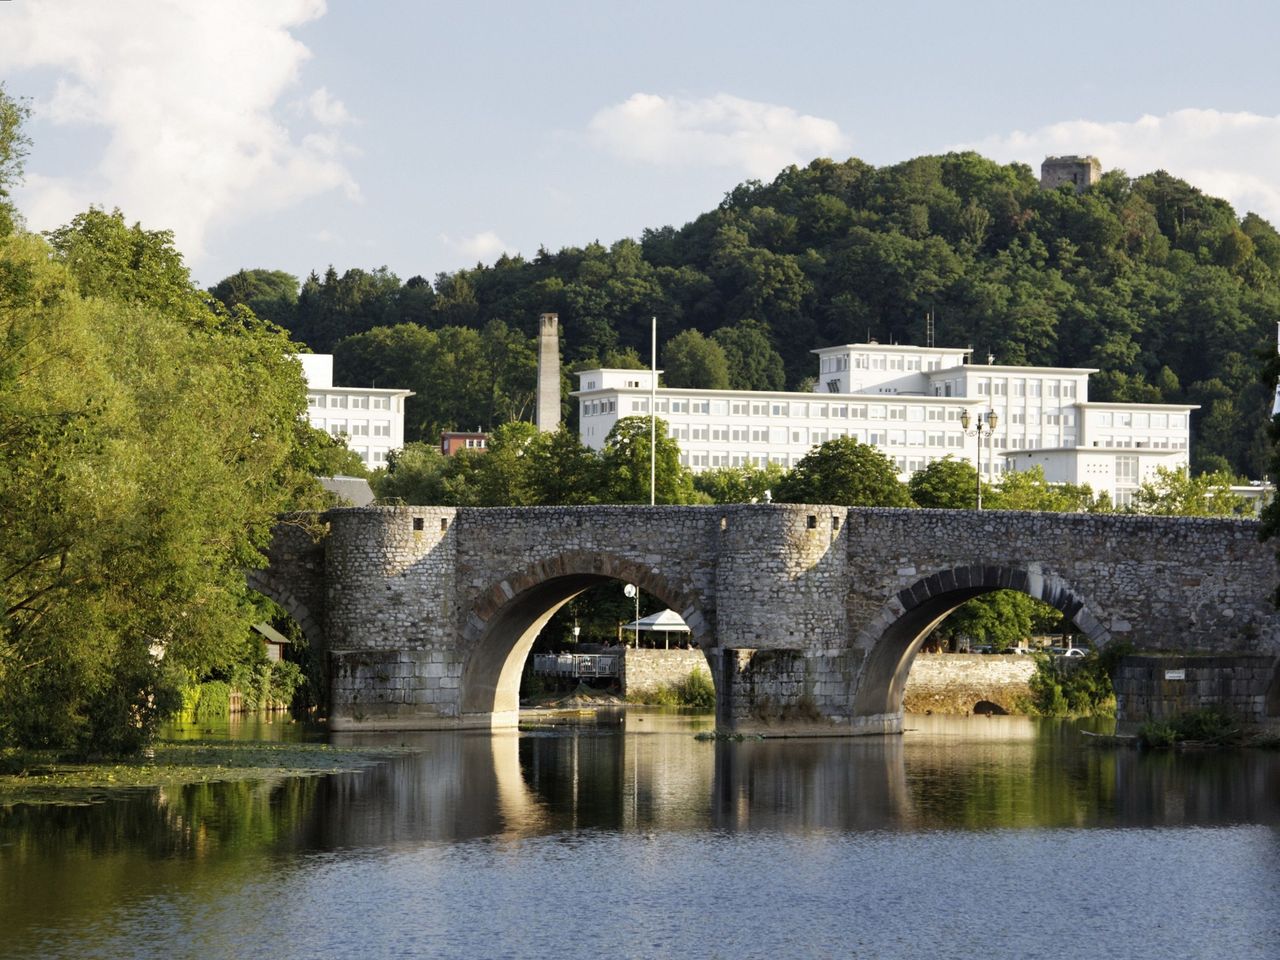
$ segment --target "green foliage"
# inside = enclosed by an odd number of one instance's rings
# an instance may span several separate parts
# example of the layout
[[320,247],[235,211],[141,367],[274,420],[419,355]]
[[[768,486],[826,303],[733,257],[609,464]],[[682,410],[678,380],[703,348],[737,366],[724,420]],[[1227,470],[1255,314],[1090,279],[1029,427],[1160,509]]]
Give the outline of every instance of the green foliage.
[[1143,514],[1210,517],[1251,516],[1252,511],[1248,501],[1229,488],[1237,480],[1226,472],[1220,472],[1189,476],[1186,470],[1157,467],[1155,478],[1143,481],[1135,492],[1130,508],[1132,512]]
[[827,441],[809,452],[778,484],[773,497],[779,502],[866,506],[900,507],[909,506],[911,502],[905,486],[897,479],[896,470],[887,458],[876,447],[862,443],[851,437],[842,437]]
[[656,422],[656,446],[650,443],[651,427],[650,418],[645,416],[627,416],[619,419],[606,438],[601,457],[604,490],[601,502],[614,503],[648,503],[650,499],[650,451],[653,446],[655,479],[654,499],[657,504],[691,504],[702,499],[694,488],[692,474],[680,464],[679,444],[668,436],[667,423],[659,417]]
[[12,186],[21,179],[24,161],[31,143],[22,129],[31,112],[25,100],[15,99],[6,94],[3,83],[0,83],[0,237],[7,236],[16,229],[18,222],[17,211],[7,199]]
[[997,484],[984,492],[984,507],[991,509],[1016,510],[1030,510],[1050,512],[1109,512],[1111,508],[1110,497],[1104,493],[1095,496],[1087,485],[1051,484],[1046,480],[1042,467],[1037,466],[1027,470],[1003,473]]
[[1111,678],[1118,659],[1129,651],[1123,644],[1113,644],[1102,652],[1092,651],[1083,658],[1072,659],[1036,654],[1036,670],[1029,682],[1030,696],[1026,704],[1027,712],[1033,715],[1056,717],[1114,716],[1116,704]]
[[909,478],[908,491],[915,504],[925,508],[972,509],[976,506],[978,477],[976,469],[966,461],[957,460],[947,456],[939,460],[935,460]]
[[991,645],[995,651],[1002,651],[1015,646],[1032,635],[1049,633],[1058,629],[1062,618],[1061,612],[1019,591],[1009,590],[997,590],[969,601],[954,612],[939,629],[956,636],[967,636],[977,643]]
[[666,342],[662,351],[665,385],[675,388],[712,389],[728,389],[730,385],[730,370],[726,352],[717,340],[705,337],[696,330],[685,330]]
[[1144,722],[1139,728],[1138,739],[1142,746],[1153,749],[1171,749],[1181,743],[1193,743],[1220,746],[1236,745],[1244,741],[1244,730],[1238,719],[1218,708],[1210,707],[1181,713],[1167,720],[1152,720]]
[[159,720],[177,708],[185,678],[234,662],[257,615],[243,572],[262,563],[269,530],[280,512],[323,504],[322,493],[307,469],[315,432],[304,426],[305,385],[285,334],[240,309],[229,313],[194,288],[167,232],[125,226],[123,216],[91,210],[50,235],[50,244],[25,233],[0,240],[0,581],[3,585],[0,626],[0,742],[86,753],[123,753],[144,746]]
[[715,712],[715,691],[714,684],[707,670],[700,668],[694,668],[685,679],[669,684],[663,684],[627,698],[630,702],[651,705],[686,707],[705,713]]
[[298,300],[299,280],[286,272],[261,269],[241,270],[213,285],[209,292],[229,309],[242,305],[250,309],[258,317],[287,328],[293,323]]
[[749,503],[767,502],[772,496],[772,492],[786,473],[785,469],[776,463],[771,462],[762,467],[751,466],[713,468],[694,475],[693,480],[695,489],[716,504]]
[[355,386],[397,386],[415,391],[407,400],[405,433],[407,442],[437,443],[443,430],[488,428],[525,417],[532,409],[537,365],[535,339],[513,331],[504,323],[494,319],[481,330],[451,326],[434,330],[412,323],[383,326],[344,338],[334,348],[335,380]]

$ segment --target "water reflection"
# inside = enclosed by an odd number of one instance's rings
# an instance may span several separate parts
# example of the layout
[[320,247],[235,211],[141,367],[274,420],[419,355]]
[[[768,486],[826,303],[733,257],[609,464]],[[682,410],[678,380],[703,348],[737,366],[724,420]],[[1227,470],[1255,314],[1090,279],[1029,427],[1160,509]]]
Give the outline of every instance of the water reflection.
[[493,736],[475,732],[343,737],[346,742],[405,744],[415,751],[360,773],[156,789],[88,807],[0,807],[0,928],[6,935],[0,955],[32,955],[45,932],[114,923],[136,905],[180,891],[237,888],[268,874],[278,879],[321,859],[454,847],[474,841],[502,846],[562,835],[637,838],[683,835],[700,844],[710,837],[913,835],[1032,828],[1165,827],[1280,824],[1280,754],[1257,752],[1154,755],[1090,744],[1073,724],[1010,718],[914,718],[903,737],[700,743],[691,734],[708,722],[663,713],[632,713],[624,725],[616,715],[600,715],[578,725]]

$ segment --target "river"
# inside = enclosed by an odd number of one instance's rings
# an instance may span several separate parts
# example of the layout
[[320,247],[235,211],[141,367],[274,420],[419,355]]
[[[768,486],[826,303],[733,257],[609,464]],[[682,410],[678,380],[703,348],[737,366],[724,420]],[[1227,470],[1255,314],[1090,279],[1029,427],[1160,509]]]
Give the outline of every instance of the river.
[[1152,754],[1098,745],[1071,723],[1011,717],[910,717],[901,737],[717,742],[693,739],[711,720],[635,709],[512,734],[444,733],[346,737],[346,742],[403,744],[412,751],[359,773],[148,790],[83,807],[0,807],[0,956],[58,958],[512,957],[839,958],[1280,958],[1280,754],[1259,751]]

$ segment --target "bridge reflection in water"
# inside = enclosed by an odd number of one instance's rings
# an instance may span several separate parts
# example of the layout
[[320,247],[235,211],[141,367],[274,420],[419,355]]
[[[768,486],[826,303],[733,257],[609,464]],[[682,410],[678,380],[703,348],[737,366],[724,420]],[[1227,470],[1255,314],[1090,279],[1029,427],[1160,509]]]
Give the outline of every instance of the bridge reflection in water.
[[[488,956],[499,938],[530,937],[520,955],[567,957],[559,938],[597,936],[602,923],[624,944],[683,936],[700,922],[733,947],[725,955],[771,955],[807,935],[794,954],[813,955],[854,934],[889,956],[909,936],[922,947],[915,955],[1060,955],[1064,937],[1091,936],[1073,956],[1273,956],[1277,893],[1274,837],[1280,836],[1280,753],[1267,752],[1155,755],[1086,745],[1073,725],[1020,718],[910,718],[903,737],[726,742],[696,741],[692,732],[711,720],[635,711],[589,716],[575,726],[493,735],[463,731],[345,736],[349,743],[401,743],[415,751],[356,774],[186,786],[83,807],[0,807],[0,956],[181,955],[193,942],[211,946],[210,955],[350,955],[354,936],[364,956]],[[911,900],[993,877],[1030,889],[1051,879],[1083,889],[1111,921],[1003,907],[1004,899],[967,904],[959,913],[907,909]],[[1188,910],[1216,917],[1232,908],[1244,921],[1214,932],[1219,951],[1177,952]],[[870,918],[847,906],[878,897],[893,907]],[[584,927],[560,909],[574,902],[592,904]],[[721,897],[710,914],[699,897],[709,888]],[[760,897],[759,878],[782,878]],[[786,925],[794,915],[807,919],[799,933]]]
[[1280,823],[1280,757],[1272,753],[1147,754],[1085,742],[1074,724],[1014,717],[967,718],[911,717],[902,737],[704,742],[691,736],[699,722],[656,711],[623,728],[620,716],[604,712],[587,722],[553,729],[490,735],[462,731],[387,735],[388,741],[422,744],[424,753],[402,757],[358,777],[337,778],[323,786],[317,813],[320,843],[382,844],[395,841],[522,837],[579,830],[638,831],[704,830],[753,831],[976,829],[1020,827],[1195,825],[1246,822]]

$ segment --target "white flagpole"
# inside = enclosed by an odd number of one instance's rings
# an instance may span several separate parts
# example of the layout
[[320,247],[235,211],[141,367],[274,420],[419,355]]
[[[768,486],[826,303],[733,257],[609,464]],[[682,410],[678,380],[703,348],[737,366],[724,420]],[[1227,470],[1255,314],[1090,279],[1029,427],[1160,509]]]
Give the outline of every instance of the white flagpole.
[[656,316],[652,316],[651,321],[651,385],[650,408],[651,427],[650,460],[650,506],[656,505],[656,388],[657,378],[656,355]]

